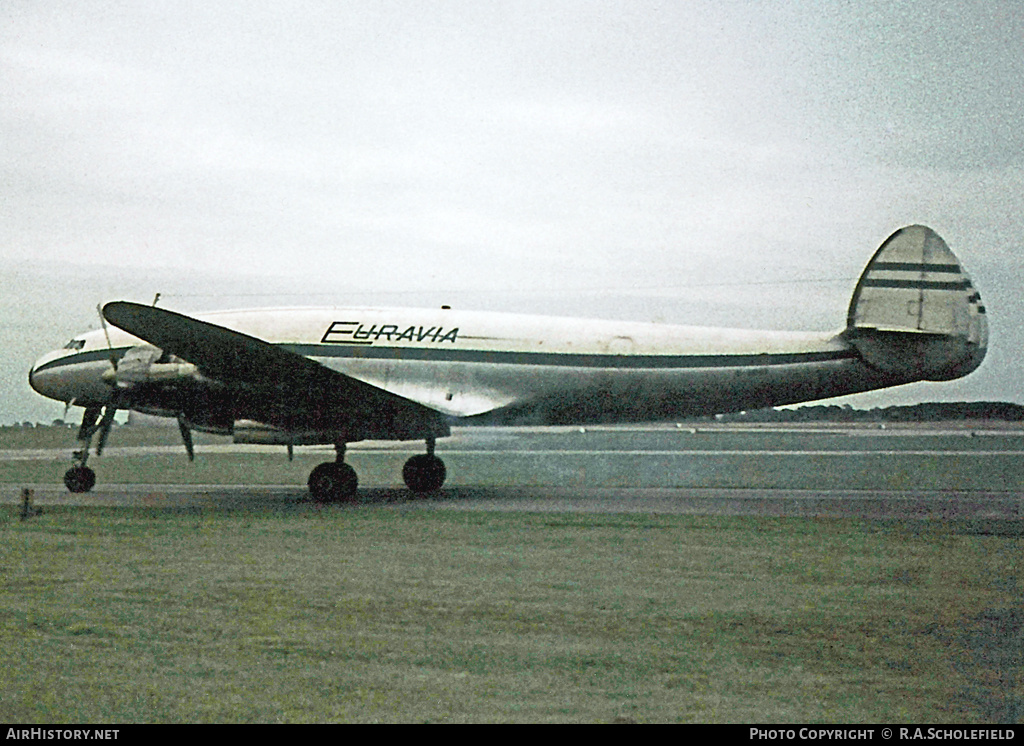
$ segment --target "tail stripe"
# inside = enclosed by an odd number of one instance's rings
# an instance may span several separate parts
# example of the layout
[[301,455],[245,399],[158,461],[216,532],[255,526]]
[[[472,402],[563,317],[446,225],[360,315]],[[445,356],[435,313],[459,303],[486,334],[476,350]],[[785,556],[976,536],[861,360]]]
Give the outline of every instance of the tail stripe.
[[862,287],[910,289],[919,289],[961,291],[968,289],[971,285],[969,281],[963,280],[955,282],[945,282],[922,280],[895,280],[866,278]]
[[873,263],[871,270],[884,271],[904,271],[927,272],[959,274],[961,270],[958,264],[913,263],[907,262],[888,262],[881,261]]

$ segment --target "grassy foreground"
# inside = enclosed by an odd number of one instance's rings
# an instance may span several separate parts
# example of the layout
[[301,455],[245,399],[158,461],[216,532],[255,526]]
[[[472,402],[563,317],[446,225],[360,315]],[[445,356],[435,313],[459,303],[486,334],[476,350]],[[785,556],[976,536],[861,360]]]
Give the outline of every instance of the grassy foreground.
[[835,722],[992,722],[1020,720],[1024,706],[1020,524],[1003,522],[995,534],[947,523],[869,524],[853,521],[675,516],[508,514],[416,509],[414,505],[345,507],[282,503],[224,510],[50,508],[41,516],[21,523],[12,505],[0,518],[0,722],[532,721]]

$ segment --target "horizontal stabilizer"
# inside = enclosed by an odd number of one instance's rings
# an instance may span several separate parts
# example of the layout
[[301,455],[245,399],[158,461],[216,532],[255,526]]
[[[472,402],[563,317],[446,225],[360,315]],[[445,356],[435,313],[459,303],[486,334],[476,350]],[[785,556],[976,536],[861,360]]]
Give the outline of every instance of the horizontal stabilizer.
[[978,292],[957,258],[939,235],[927,227],[915,224],[898,230],[883,243],[866,267],[857,285],[849,308],[846,337],[869,364],[888,373],[906,376],[911,380],[945,380],[965,375],[979,366],[985,354],[988,334],[985,310]]

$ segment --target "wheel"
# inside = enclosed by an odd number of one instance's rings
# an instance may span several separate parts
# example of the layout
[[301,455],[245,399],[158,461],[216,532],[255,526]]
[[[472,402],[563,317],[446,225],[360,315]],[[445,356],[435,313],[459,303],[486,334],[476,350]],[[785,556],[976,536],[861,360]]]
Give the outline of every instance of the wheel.
[[403,479],[410,490],[417,493],[425,493],[439,489],[444,483],[446,476],[446,469],[443,461],[436,456],[425,454],[420,454],[409,459],[403,467]]
[[64,476],[64,482],[68,490],[73,493],[82,493],[89,492],[95,484],[96,480],[95,472],[91,468],[84,466],[75,466],[68,469]]
[[350,501],[354,499],[358,486],[357,474],[352,467],[345,463],[327,462],[317,466],[311,473],[308,480],[308,486],[313,497],[317,502]]
[[327,462],[317,466],[311,473],[308,480],[308,485],[313,498],[319,502],[350,501],[354,499],[358,486],[357,474],[352,467],[345,463]]

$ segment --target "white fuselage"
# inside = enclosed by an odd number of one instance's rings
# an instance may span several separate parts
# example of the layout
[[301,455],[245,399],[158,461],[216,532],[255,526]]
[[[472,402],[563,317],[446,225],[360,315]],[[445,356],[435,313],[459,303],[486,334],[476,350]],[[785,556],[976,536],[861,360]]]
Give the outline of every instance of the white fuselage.
[[[303,308],[299,309],[264,309],[207,313],[195,317],[284,347],[337,371],[467,422],[556,424],[653,420],[739,410],[826,398],[905,382],[910,379],[885,376],[865,364],[840,334],[777,332],[572,319],[441,309]],[[37,360],[30,377],[34,389],[54,399],[95,406],[106,404],[111,396],[110,359],[144,342],[116,328],[85,333],[68,344],[78,349],[63,349]]]

